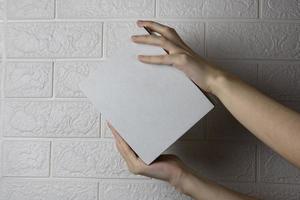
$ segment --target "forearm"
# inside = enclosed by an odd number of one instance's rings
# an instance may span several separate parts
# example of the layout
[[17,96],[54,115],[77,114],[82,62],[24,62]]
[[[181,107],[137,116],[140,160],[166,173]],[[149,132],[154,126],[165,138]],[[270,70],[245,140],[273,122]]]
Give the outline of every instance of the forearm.
[[181,188],[182,192],[196,200],[213,200],[217,199],[228,200],[254,200],[254,199],[245,195],[235,192],[217,184],[205,179],[201,178],[198,177],[192,174],[188,174],[183,180],[181,186]]
[[300,167],[300,115],[296,112],[280,104],[279,103],[263,94],[254,88],[241,81],[235,77],[221,72],[214,80],[211,87],[212,93],[216,95],[237,120],[240,122],[249,130],[261,140],[283,156],[293,163]]

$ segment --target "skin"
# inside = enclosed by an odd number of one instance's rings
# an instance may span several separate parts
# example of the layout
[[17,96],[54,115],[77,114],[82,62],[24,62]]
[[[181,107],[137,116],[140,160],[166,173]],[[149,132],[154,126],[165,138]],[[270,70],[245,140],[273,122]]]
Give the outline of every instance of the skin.
[[[145,44],[158,46],[167,50],[170,54],[149,56],[139,55],[138,58],[141,62],[162,65],[171,65],[182,71],[196,84],[206,92],[215,95],[231,113],[234,117],[259,139],[296,166],[300,167],[300,114],[280,104],[239,79],[239,78],[219,69],[202,58],[189,47],[182,40],[173,28],[151,21],[137,21],[139,27],[147,27],[160,35],[145,35],[131,36],[134,43]],[[193,198],[199,200],[229,199],[238,200],[242,199],[247,200],[252,198],[232,191],[202,177],[197,176],[191,169],[184,165],[180,159],[173,155],[161,155],[155,162],[148,166],[137,156],[114,128],[109,124],[115,139],[117,148],[126,162],[129,169],[132,173],[146,176],[166,181],[173,185],[176,189]]]

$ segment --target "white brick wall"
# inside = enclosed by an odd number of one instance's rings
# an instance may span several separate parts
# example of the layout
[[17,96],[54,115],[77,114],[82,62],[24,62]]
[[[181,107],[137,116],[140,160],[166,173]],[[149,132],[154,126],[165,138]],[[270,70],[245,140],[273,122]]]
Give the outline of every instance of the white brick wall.
[[[153,19],[174,27],[183,38],[193,49],[219,66],[239,76],[244,80],[292,108],[300,111],[300,2],[295,0],[106,0],[0,0],[0,153],[0,200],[30,200],[34,199],[53,200],[110,200],[191,199],[180,194],[167,184],[143,177],[130,174],[115,147],[109,130],[105,121],[85,97],[78,87],[78,83],[99,67],[102,67],[102,60],[112,55],[122,44],[125,37],[129,37],[131,32],[140,33],[133,23],[140,18]],[[217,100],[217,108],[195,126],[168,151],[177,154],[197,172],[235,190],[269,200],[287,200],[300,199],[300,171],[261,143],[236,121]]]

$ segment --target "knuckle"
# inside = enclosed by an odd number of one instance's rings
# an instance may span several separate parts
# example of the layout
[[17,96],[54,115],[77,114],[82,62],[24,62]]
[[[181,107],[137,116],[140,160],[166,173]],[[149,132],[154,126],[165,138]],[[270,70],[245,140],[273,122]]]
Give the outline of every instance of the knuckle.
[[177,31],[172,27],[169,27],[169,31],[173,33]]
[[156,23],[153,21],[148,21],[148,23],[151,27],[152,26]]
[[170,33],[174,33],[175,31],[175,29],[171,27],[166,27],[166,32]]
[[160,39],[160,43],[163,45],[167,43],[167,39],[165,37],[161,37]]
[[178,60],[179,64],[178,62],[179,65],[184,65],[188,62],[189,58],[190,57],[186,54],[180,54]]

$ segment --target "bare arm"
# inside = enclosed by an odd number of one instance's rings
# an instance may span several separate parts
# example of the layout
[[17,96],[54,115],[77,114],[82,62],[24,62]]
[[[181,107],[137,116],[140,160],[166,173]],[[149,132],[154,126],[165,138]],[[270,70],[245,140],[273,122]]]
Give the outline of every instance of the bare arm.
[[296,166],[300,167],[300,114],[280,104],[274,100],[261,93],[254,88],[246,84],[235,77],[223,73],[221,73],[211,84],[212,93],[216,95],[239,122],[241,123],[257,137]]

